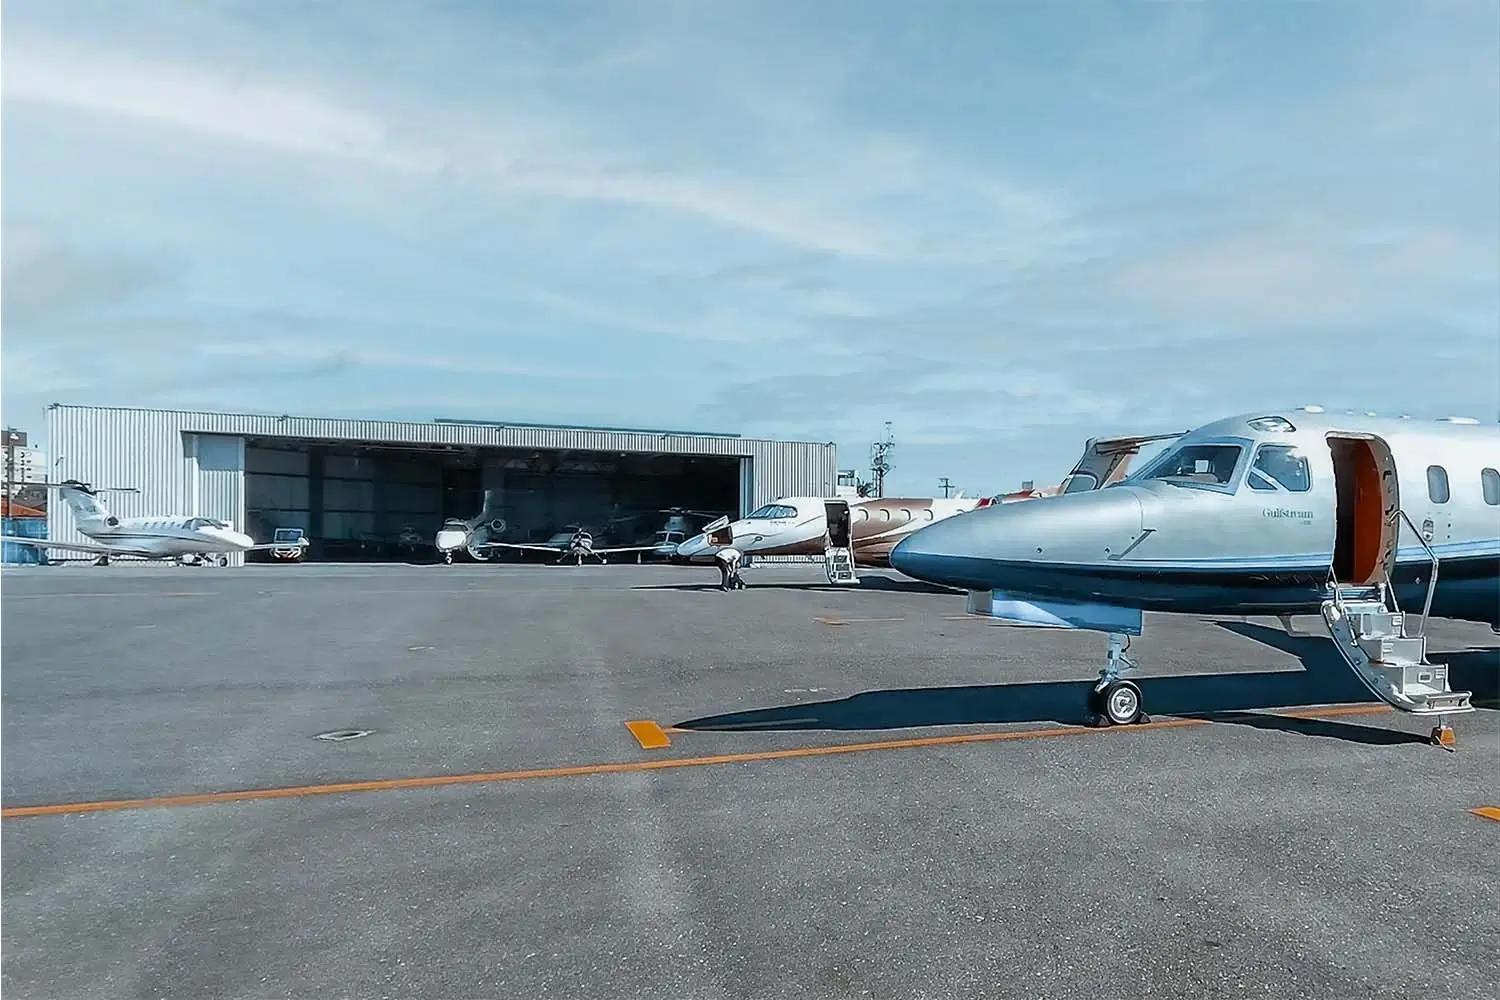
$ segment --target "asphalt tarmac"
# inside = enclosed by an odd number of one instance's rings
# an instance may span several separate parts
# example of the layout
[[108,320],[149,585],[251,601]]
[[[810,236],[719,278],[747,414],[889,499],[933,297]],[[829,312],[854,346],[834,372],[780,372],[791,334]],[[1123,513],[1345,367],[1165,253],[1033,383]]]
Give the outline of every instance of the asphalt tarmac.
[[[1472,810],[1500,806],[1500,714],[1492,706],[1456,719],[1457,753],[1426,745],[1428,723],[1374,707],[1311,618],[1289,636],[1275,620],[1150,617],[1136,652],[1151,724],[1107,730],[1084,727],[1084,696],[1105,651],[1101,635],[1009,628],[963,617],[963,598],[885,573],[856,588],[829,588],[813,566],[760,566],[747,571],[748,591],[722,594],[712,567],[268,566],[226,569],[117,566],[8,569],[0,579],[3,727],[3,986],[6,997],[988,997],[1493,996],[1500,943],[1500,823]],[[1489,706],[1496,704],[1500,642],[1485,626],[1434,620],[1430,654]]]

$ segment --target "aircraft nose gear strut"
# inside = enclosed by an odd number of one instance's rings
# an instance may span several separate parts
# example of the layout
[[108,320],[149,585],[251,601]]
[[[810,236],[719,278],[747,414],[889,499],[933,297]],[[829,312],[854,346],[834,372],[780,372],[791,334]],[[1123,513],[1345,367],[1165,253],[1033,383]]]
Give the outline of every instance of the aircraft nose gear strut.
[[1126,725],[1150,720],[1143,710],[1143,697],[1140,687],[1133,681],[1122,679],[1124,674],[1138,668],[1138,662],[1128,654],[1130,637],[1117,633],[1109,633],[1106,663],[1090,693],[1089,706],[1096,725]]

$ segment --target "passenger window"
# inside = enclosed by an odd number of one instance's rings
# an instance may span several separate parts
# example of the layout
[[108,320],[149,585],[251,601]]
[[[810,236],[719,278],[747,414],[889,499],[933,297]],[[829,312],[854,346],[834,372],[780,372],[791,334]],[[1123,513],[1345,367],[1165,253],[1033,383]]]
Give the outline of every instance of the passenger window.
[[926,508],[923,512],[924,519],[928,521],[932,521],[935,517],[931,508]]
[[1484,468],[1481,474],[1484,502],[1489,505],[1500,505],[1500,472],[1493,468]]
[[856,511],[856,519],[861,522],[867,521],[869,516],[868,511],[862,508],[861,508]]
[[1427,478],[1429,497],[1432,502],[1438,504],[1443,504],[1448,502],[1450,498],[1450,491],[1448,477],[1444,466],[1432,465],[1427,468]]
[[1283,445],[1263,445],[1258,451],[1248,478],[1248,484],[1252,490],[1269,491],[1280,489],[1292,492],[1307,492],[1310,487],[1310,476],[1307,460],[1295,447]]
[[881,520],[889,522],[891,516],[890,509],[882,508],[880,511]]

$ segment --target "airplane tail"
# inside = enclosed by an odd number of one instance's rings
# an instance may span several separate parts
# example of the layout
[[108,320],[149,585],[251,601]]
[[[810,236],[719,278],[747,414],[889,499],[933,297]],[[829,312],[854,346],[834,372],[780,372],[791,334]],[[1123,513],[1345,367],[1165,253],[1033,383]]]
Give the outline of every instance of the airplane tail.
[[1094,490],[1121,480],[1128,474],[1131,460],[1145,444],[1180,437],[1187,432],[1090,439],[1086,442],[1084,452],[1072,471],[1064,480],[1058,492],[1065,493]]
[[504,518],[500,516],[501,507],[495,502],[495,491],[487,488],[483,493],[483,503],[480,511],[469,523],[472,529],[486,526],[493,537],[498,537],[503,534],[506,529],[506,523]]
[[97,491],[87,484],[77,480],[66,480],[58,483],[43,482],[29,483],[18,483],[17,485],[37,486],[57,490],[74,515],[76,521],[80,523],[97,522],[111,523],[114,519]]

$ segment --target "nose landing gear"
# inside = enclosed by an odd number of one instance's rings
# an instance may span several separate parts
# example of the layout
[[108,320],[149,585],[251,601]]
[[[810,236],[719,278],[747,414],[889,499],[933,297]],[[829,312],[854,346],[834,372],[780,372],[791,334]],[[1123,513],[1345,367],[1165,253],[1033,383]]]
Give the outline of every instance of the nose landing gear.
[[1143,708],[1143,695],[1139,686],[1133,681],[1122,679],[1123,674],[1138,667],[1136,660],[1128,655],[1129,637],[1122,634],[1110,633],[1106,663],[1090,693],[1088,706],[1095,725],[1127,725],[1150,721]]

